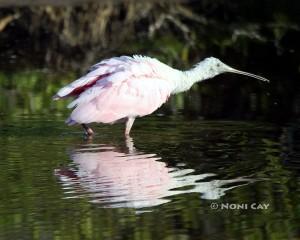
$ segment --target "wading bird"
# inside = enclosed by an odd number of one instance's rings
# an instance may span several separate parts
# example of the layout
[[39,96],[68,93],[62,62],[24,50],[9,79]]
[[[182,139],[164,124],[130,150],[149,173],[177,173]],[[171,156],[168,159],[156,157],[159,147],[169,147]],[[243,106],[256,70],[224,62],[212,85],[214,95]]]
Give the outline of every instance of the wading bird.
[[135,118],[151,114],[153,112],[166,102],[170,95],[189,90],[194,83],[204,80],[212,78],[219,74],[227,72],[240,74],[255,78],[264,81],[268,81],[267,79],[250,73],[237,70],[225,64],[218,59],[213,57],[206,58],[191,69],[187,71],[181,71],[173,68],[163,63],[156,59],[144,56],[135,55],[132,57],[127,56],[115,57],[104,60],[92,66],[85,75],[59,90],[53,98],[55,100],[71,96],[76,97],[68,106],[68,108],[75,108],[66,122],[69,125],[81,124],[83,127],[87,136],[91,136],[95,133],[87,124],[95,122],[98,123],[114,123],[122,120],[126,120],[125,136],[129,136]]

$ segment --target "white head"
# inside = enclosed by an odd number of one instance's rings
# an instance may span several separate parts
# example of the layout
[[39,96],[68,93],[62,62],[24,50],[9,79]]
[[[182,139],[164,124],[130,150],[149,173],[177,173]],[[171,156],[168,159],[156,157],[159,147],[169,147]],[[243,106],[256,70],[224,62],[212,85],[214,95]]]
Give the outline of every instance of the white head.
[[198,64],[198,66],[202,68],[202,71],[206,71],[206,76],[209,78],[211,78],[217,75],[228,72],[233,73],[244,75],[255,78],[259,80],[269,82],[269,80],[263,77],[253,74],[235,69],[225,64],[218,59],[213,57],[210,57],[203,60],[203,61]]

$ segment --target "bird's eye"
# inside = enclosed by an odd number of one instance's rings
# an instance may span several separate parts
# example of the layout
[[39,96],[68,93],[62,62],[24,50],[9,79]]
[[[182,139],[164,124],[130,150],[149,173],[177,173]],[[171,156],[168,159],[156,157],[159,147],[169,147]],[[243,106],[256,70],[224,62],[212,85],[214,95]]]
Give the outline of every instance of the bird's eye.
[[220,67],[220,63],[216,63],[218,64],[215,66]]

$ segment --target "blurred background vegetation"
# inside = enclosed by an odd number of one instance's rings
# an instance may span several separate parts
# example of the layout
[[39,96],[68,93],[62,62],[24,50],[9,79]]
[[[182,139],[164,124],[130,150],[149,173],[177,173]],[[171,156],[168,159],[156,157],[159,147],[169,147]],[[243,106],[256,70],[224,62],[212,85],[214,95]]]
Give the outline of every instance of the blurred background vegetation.
[[[258,83],[252,79],[228,75],[220,76],[210,82],[195,86],[190,93],[173,97],[163,111],[169,113],[183,112],[188,115],[207,118],[256,119],[283,121],[298,118],[300,110],[299,79],[300,63],[299,46],[300,34],[300,5],[299,1],[269,0],[228,1],[220,0],[210,1],[206,0],[140,1],[136,0],[116,1],[54,1],[38,0],[16,1],[0,0],[0,87],[4,93],[1,97],[0,110],[2,114],[13,101],[18,102],[11,112],[17,111],[36,112],[45,111],[51,109],[50,97],[59,87],[84,73],[89,65],[108,57],[126,54],[143,54],[153,56],[175,67],[186,69],[205,57],[214,56],[237,68],[262,75],[272,80],[270,85]],[[61,111],[58,106],[53,106],[53,111]],[[16,100],[8,102],[6,97]]]

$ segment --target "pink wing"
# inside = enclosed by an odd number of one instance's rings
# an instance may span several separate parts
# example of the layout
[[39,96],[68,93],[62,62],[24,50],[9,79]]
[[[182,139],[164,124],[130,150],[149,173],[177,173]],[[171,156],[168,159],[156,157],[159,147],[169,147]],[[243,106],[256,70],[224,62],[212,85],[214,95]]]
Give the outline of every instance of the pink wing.
[[130,58],[125,56],[121,56],[123,57],[118,57],[104,60],[92,66],[85,75],[64,87],[60,89],[57,93],[53,98],[56,100],[67,97],[72,96],[77,96],[79,95],[87,89],[91,87],[97,83],[97,82],[110,75],[111,74],[118,72],[121,70],[120,66],[126,66],[126,63],[130,61]]
[[[169,96],[171,91],[169,83],[165,80],[158,79],[158,78],[139,77],[137,78],[132,78],[124,80],[121,84],[115,85],[108,85],[103,88],[96,86],[86,91],[91,95],[94,95],[94,91],[99,93],[90,100],[79,103],[72,113],[70,118],[71,122],[82,123],[99,122],[106,123],[110,123],[126,117],[132,116],[132,117],[148,115],[152,113],[164,103],[165,103]],[[89,95],[85,96],[89,98]]]
[[76,81],[70,84],[70,90],[66,91],[70,96],[74,92],[82,90],[85,86],[89,85],[89,87],[83,90],[77,98],[68,107],[76,107],[67,122],[70,124],[75,123],[88,123],[95,122],[110,123],[129,116],[135,117],[147,115],[151,113],[161,106],[168,98],[172,90],[172,86],[168,80],[162,78],[156,73],[152,62],[145,60],[141,61],[134,58],[126,57],[121,58],[114,58],[98,64],[99,68],[103,68],[109,66],[114,66],[101,72],[99,69],[93,70],[100,72],[101,79],[95,73],[94,76],[100,79],[88,81]]

